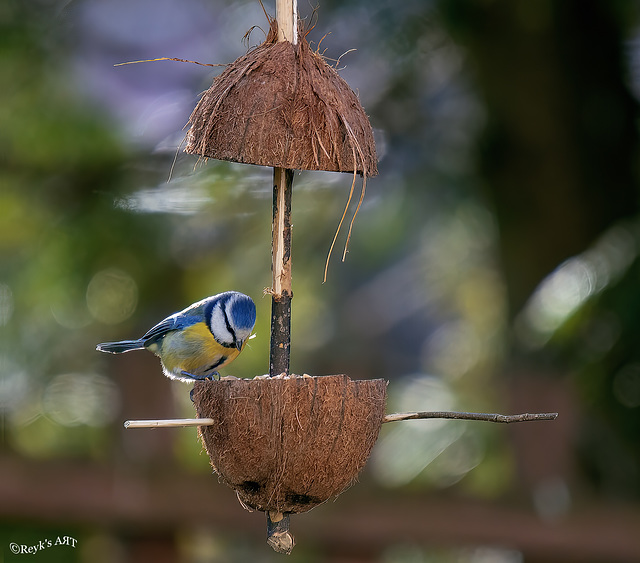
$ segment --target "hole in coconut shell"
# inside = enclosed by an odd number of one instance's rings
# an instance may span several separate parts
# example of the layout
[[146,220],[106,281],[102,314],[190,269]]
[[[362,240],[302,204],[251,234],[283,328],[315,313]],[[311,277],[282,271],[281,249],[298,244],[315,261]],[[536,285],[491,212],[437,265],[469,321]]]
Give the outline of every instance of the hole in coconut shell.
[[246,481],[236,486],[240,490],[249,494],[255,494],[259,492],[263,487],[260,483],[253,481]]
[[308,495],[304,494],[289,492],[291,493],[285,493],[285,498],[286,502],[292,505],[299,505],[303,506],[306,505],[315,506],[323,502],[322,499]]

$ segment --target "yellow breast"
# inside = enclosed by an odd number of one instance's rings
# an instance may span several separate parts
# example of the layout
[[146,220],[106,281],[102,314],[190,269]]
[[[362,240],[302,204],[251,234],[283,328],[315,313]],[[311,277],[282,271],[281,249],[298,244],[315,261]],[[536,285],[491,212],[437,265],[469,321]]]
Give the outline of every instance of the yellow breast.
[[168,376],[181,376],[182,372],[197,376],[205,375],[226,365],[238,356],[239,352],[235,347],[228,348],[221,345],[217,342],[205,324],[201,322],[190,326],[180,331],[172,331],[167,334],[158,350],[153,350],[161,359]]

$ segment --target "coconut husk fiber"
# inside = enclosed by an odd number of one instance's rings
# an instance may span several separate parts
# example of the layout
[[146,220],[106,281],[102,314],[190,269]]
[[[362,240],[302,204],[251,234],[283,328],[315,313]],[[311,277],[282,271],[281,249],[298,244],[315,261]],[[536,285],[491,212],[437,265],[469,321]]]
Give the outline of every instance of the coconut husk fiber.
[[251,380],[229,379],[195,382],[193,397],[198,417],[215,419],[215,424],[199,427],[200,436],[214,468],[224,482],[235,490],[242,504],[252,509],[284,513],[300,513],[338,495],[354,481],[366,462],[378,435],[385,409],[387,383],[383,380],[352,380],[343,375],[317,377],[297,376],[255,379]]
[[338,73],[317,53],[312,51],[303,35],[295,46],[288,41],[277,42],[277,22],[271,19],[269,34],[263,43],[232,63],[218,76],[196,106],[189,120],[190,128],[187,137],[186,152],[216,159],[291,169],[355,172],[369,176],[377,175],[377,159],[371,125],[356,95]]

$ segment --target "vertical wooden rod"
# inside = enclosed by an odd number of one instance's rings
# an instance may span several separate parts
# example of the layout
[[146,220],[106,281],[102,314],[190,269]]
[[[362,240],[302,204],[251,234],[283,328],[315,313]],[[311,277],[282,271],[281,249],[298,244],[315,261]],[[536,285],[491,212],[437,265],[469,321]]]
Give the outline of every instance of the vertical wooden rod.
[[[289,374],[291,303],[292,295],[291,272],[291,204],[293,185],[293,170],[275,167],[273,179],[272,263],[272,305],[270,359],[269,373],[271,377],[284,373]],[[267,542],[276,552],[290,554],[295,542],[289,530],[290,524],[289,514],[267,512]],[[297,0],[276,0],[276,18],[278,26],[278,42],[287,41],[297,45]]]
[[276,0],[276,18],[278,25],[278,41],[288,41],[296,46],[297,42],[297,0]]
[[[269,373],[271,377],[284,373],[289,374],[291,301],[292,297],[291,272],[291,200],[293,185],[293,170],[274,167],[273,186],[272,258],[272,301],[270,358]],[[293,44],[297,44],[297,0],[276,0],[276,19],[278,26],[278,41],[288,41]]]
[[284,373],[289,373],[291,304],[292,294],[291,267],[291,200],[293,184],[293,170],[281,168],[274,168],[273,195],[272,248],[272,299],[270,359],[269,373],[271,377]]

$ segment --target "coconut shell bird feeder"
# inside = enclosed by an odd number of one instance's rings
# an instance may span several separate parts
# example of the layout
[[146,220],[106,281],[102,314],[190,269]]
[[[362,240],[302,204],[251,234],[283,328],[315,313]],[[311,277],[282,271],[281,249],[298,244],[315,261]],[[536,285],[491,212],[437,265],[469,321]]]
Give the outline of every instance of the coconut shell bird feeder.
[[303,36],[296,44],[286,41],[278,41],[278,22],[271,19],[269,33],[263,43],[229,65],[216,79],[203,96],[190,117],[190,129],[187,135],[186,152],[216,159],[288,169],[348,172],[372,176],[377,175],[377,159],[371,125],[356,95],[340,75],[317,53],[312,50]]
[[288,514],[306,511],[339,494],[357,478],[377,438],[385,409],[386,385],[385,380],[353,381],[345,376],[303,377],[289,376],[291,289],[291,195],[294,170],[319,170],[347,172],[365,177],[377,174],[377,160],[371,124],[354,92],[332,67],[317,53],[312,50],[304,36],[299,37],[295,2],[278,2],[265,42],[227,66],[199,101],[190,118],[185,151],[203,157],[274,167],[273,269],[270,376],[248,380],[199,381],[194,385],[193,400],[199,418],[213,419],[216,423],[200,427],[200,435],[215,471],[234,489],[244,507],[267,512],[269,542],[277,551],[290,552],[294,542],[288,531]]
[[[197,426],[212,466],[223,482],[235,490],[242,506],[267,513],[268,543],[277,551],[289,554],[295,543],[289,531],[289,515],[304,512],[340,494],[355,481],[368,458],[383,422],[413,418],[467,418],[507,422],[533,418],[491,419],[502,415],[448,416],[462,413],[411,413],[385,416],[387,382],[383,380],[352,380],[344,375],[314,377],[289,375],[291,297],[291,196],[294,170],[322,170],[353,173],[352,191],[357,174],[363,177],[363,195],[367,177],[377,175],[377,159],[371,125],[355,93],[327,62],[309,47],[305,37],[298,38],[296,0],[277,0],[276,13],[264,42],[226,67],[199,101],[190,118],[185,152],[204,157],[274,167],[271,337],[269,375],[247,380],[224,378],[218,381],[196,381],[192,396],[198,418],[172,421],[128,421],[126,427]],[[549,415],[514,415],[522,417],[540,417]]]

